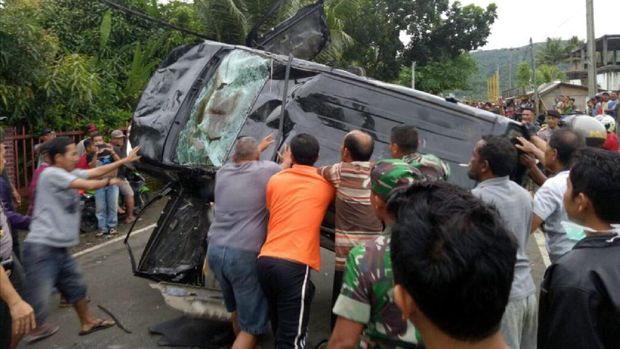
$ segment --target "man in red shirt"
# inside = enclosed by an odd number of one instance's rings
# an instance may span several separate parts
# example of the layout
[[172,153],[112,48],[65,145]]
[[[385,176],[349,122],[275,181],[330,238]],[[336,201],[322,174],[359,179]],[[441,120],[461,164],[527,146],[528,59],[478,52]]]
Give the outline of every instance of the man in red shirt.
[[304,348],[306,343],[306,330],[309,318],[310,306],[314,293],[314,286],[310,278],[310,269],[320,270],[320,227],[326,211],[334,196],[334,189],[330,183],[321,176],[313,165],[319,158],[319,144],[314,136],[307,134],[299,134],[290,141],[290,156],[293,164],[290,169],[286,169],[272,176],[267,185],[266,198],[266,207],[270,213],[266,238],[261,250],[257,262],[259,281],[268,302],[271,324],[275,339],[275,348]]
[[80,156],[78,163],[76,167],[80,169],[85,169],[85,170],[96,167],[97,157],[98,150],[93,140],[90,138],[85,140],[84,141],[85,153]]

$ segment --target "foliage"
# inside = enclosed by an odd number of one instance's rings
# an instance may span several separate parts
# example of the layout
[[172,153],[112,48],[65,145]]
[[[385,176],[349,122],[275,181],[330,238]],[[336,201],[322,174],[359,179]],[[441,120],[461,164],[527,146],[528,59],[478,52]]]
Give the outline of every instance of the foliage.
[[[416,70],[415,80],[417,89],[429,92],[435,94],[439,94],[446,91],[457,90],[468,90],[469,86],[467,82],[470,76],[477,71],[477,66],[475,61],[469,53],[464,53],[455,58],[447,58],[434,62],[430,62]],[[405,86],[410,86],[411,82],[411,68],[404,66],[399,74],[398,83]]]
[[539,84],[552,82],[560,80],[564,80],[566,78],[566,74],[562,71],[555,65],[550,65],[544,64],[536,68],[537,70],[536,75],[537,79],[537,83]]
[[522,61],[518,64],[517,69],[517,87],[528,87],[531,85],[532,81],[532,71],[530,67],[530,64],[526,61]]
[[405,50],[404,55],[406,61],[416,61],[423,65],[428,60],[436,60],[444,57],[455,58],[463,52],[474,50],[484,45],[490,33],[490,28],[497,17],[497,6],[492,3],[485,9],[475,5],[462,6],[460,2],[456,1],[449,6],[447,0],[427,0],[425,1],[403,1],[397,6],[404,6],[405,12],[400,12],[406,24],[405,31],[412,37]]
[[[6,0],[0,8],[0,115],[7,115],[12,125],[24,125],[33,130],[46,126],[62,129],[79,127],[92,122],[111,128],[122,126],[128,121],[151,74],[175,46],[196,42],[196,38],[109,8],[103,2],[84,0]],[[356,66],[363,68],[369,76],[386,81],[404,80],[412,60],[417,61],[416,87],[435,93],[463,87],[476,68],[470,56],[463,53],[484,45],[497,13],[493,3],[486,8],[442,0],[325,0],[325,10],[331,33],[331,43],[316,60],[341,68]],[[161,2],[153,0],[114,0],[119,4],[226,43],[245,44],[245,38],[255,23],[267,13],[273,2],[265,0],[196,0],[192,3],[177,1]],[[315,0],[288,0],[260,29],[260,35]],[[411,37],[406,46],[400,39],[401,32]]]
[[568,41],[564,41],[560,38],[547,38],[545,45],[540,48],[536,54],[536,58],[537,64],[556,65],[567,62],[571,52],[575,49],[583,45],[583,41],[579,40],[576,36],[571,37]]
[[[150,76],[159,63],[174,47],[195,41],[194,38],[156,26],[149,22],[113,11],[101,3],[84,0],[14,0],[5,2],[0,9],[0,115],[9,116],[9,122],[14,125],[23,125],[34,131],[46,125],[60,129],[73,129],[92,122],[111,128],[125,125],[130,119],[132,111]],[[177,1],[159,4],[155,1],[139,0],[118,0],[121,4],[129,8],[148,13],[165,21],[195,30],[200,23],[192,5]]]

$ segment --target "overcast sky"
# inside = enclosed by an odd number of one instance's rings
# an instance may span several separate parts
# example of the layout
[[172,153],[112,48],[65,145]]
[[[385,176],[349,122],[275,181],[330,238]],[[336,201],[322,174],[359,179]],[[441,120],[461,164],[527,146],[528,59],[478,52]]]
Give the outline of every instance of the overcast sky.
[[[574,35],[586,40],[586,0],[461,0],[462,5],[474,4],[484,7],[491,3],[495,3],[498,8],[498,17],[492,27],[487,45],[481,48],[482,50],[514,47],[520,47],[528,44],[531,36],[535,42],[545,41],[547,37],[559,37],[567,39]],[[606,34],[620,34],[620,0],[594,0],[595,36],[599,37]]]

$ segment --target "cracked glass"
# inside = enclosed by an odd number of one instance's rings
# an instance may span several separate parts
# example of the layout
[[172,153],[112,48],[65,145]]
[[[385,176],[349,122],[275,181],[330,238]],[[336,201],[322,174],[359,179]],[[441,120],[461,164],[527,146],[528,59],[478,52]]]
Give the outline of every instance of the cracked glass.
[[210,80],[201,90],[193,106],[189,121],[180,134],[176,153],[177,163],[181,165],[192,166],[220,166],[225,162],[227,154],[242,126],[257,96],[269,77],[270,60],[242,50],[233,50],[225,57]]

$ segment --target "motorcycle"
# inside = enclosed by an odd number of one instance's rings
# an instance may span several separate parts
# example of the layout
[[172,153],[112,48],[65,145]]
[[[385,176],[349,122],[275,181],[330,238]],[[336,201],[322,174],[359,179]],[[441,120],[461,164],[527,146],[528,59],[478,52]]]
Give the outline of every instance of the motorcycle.
[[85,191],[80,194],[81,206],[81,210],[82,214],[80,224],[80,229],[81,233],[86,233],[91,232],[96,230],[98,226],[98,221],[96,215],[96,205],[95,200],[94,193]]
[[[150,194],[151,190],[146,184],[146,180],[139,172],[135,171],[127,171],[127,179],[134,193],[134,211],[136,214],[143,209],[145,205],[150,200]],[[120,195],[119,200],[119,207],[125,207],[123,195]]]

